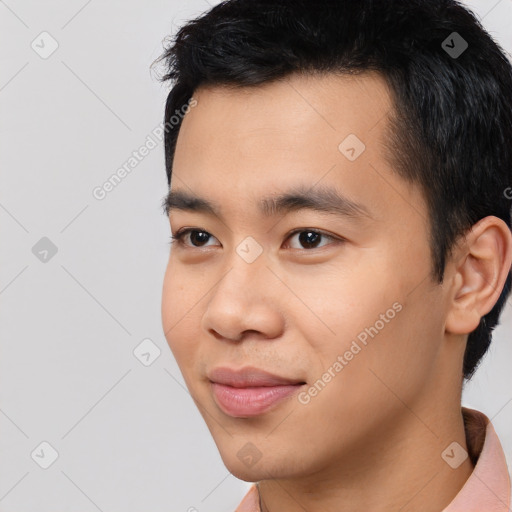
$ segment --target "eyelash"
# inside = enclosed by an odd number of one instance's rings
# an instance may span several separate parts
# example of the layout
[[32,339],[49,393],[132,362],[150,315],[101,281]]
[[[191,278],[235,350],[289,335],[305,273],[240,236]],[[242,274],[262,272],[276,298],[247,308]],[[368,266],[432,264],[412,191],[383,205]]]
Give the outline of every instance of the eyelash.
[[[205,230],[201,228],[183,228],[178,230],[176,234],[170,236],[170,244],[176,243],[184,247],[194,249],[201,249],[201,247],[191,246],[187,246],[183,241],[184,236],[193,231],[205,233],[212,235]],[[287,235],[286,240],[296,234],[299,233],[308,231],[316,233],[321,235],[336,242],[342,242],[346,241],[341,237],[337,237],[321,230],[310,228],[301,228],[293,231]],[[301,249],[305,251],[310,251],[314,249],[315,248],[311,249]]]

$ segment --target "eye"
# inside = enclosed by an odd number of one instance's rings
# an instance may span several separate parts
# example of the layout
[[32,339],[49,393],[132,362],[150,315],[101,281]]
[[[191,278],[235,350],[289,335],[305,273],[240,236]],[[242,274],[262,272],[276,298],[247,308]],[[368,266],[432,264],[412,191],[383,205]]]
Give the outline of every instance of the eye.
[[[207,243],[211,238],[216,239],[211,234],[201,228],[181,228],[175,235],[171,235],[171,244],[176,243],[183,246],[194,247],[198,248],[208,246]],[[322,238],[336,242],[343,242],[342,238],[331,235],[320,230],[306,228],[302,228],[294,231],[287,236],[287,240],[292,238],[296,235],[299,235],[297,242],[303,246],[297,249],[313,249],[325,246],[320,243]],[[184,242],[187,235],[190,243]]]
[[300,249],[313,249],[325,246],[326,244],[321,245],[321,241],[322,237],[329,240],[333,240],[336,242],[340,242],[343,240],[341,238],[330,235],[324,232],[319,230],[306,228],[301,228],[303,229],[296,230],[289,235],[287,239],[292,239],[295,235],[299,235],[297,239],[299,244],[303,247],[294,247]]
[[[203,247],[206,242],[212,237],[214,238],[211,234],[204,230],[200,228],[181,228],[175,235],[171,235],[171,244],[176,243],[183,246],[188,246],[184,240],[186,235],[190,235],[190,239],[193,247]],[[197,243],[199,245],[194,245]]]

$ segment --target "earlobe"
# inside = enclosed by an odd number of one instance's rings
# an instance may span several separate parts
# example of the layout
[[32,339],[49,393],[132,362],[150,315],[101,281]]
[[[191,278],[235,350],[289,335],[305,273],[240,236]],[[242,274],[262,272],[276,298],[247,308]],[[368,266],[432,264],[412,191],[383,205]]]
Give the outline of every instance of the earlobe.
[[468,334],[477,328],[481,318],[491,310],[499,298],[512,264],[512,235],[510,229],[504,221],[494,216],[488,216],[476,223],[465,237],[464,242],[457,247],[453,260],[457,261],[452,280],[452,293],[450,307],[446,320],[446,331],[455,334]]

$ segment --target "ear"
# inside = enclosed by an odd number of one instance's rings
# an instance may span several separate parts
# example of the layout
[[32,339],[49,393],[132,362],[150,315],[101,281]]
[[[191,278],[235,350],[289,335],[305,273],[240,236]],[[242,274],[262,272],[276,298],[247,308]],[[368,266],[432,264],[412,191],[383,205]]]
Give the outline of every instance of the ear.
[[491,310],[499,298],[512,264],[512,237],[511,230],[504,221],[494,216],[489,216],[482,219],[474,225],[454,251],[453,261],[456,262],[452,279],[453,295],[446,320],[446,331],[455,334],[468,334],[477,328],[481,318]]

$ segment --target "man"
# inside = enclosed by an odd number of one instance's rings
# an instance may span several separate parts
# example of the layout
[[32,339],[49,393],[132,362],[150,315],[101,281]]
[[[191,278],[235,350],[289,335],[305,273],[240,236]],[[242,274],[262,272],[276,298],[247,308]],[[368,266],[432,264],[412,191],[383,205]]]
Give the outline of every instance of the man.
[[[509,478],[502,448],[490,421],[480,412],[460,407],[463,382],[472,376],[487,348],[510,289],[512,254],[509,193],[512,174],[512,69],[505,55],[468,10],[453,0],[330,1],[284,0],[233,0],[222,3],[183,27],[161,57],[167,66],[163,80],[174,81],[166,106],[166,167],[170,190],[164,204],[174,239],[163,288],[162,315],[165,334],[191,394],[203,416],[227,468],[235,477],[255,483],[239,506],[238,511],[286,512],[297,511],[504,511],[509,509]],[[186,105],[186,113],[177,125],[171,118]]]

